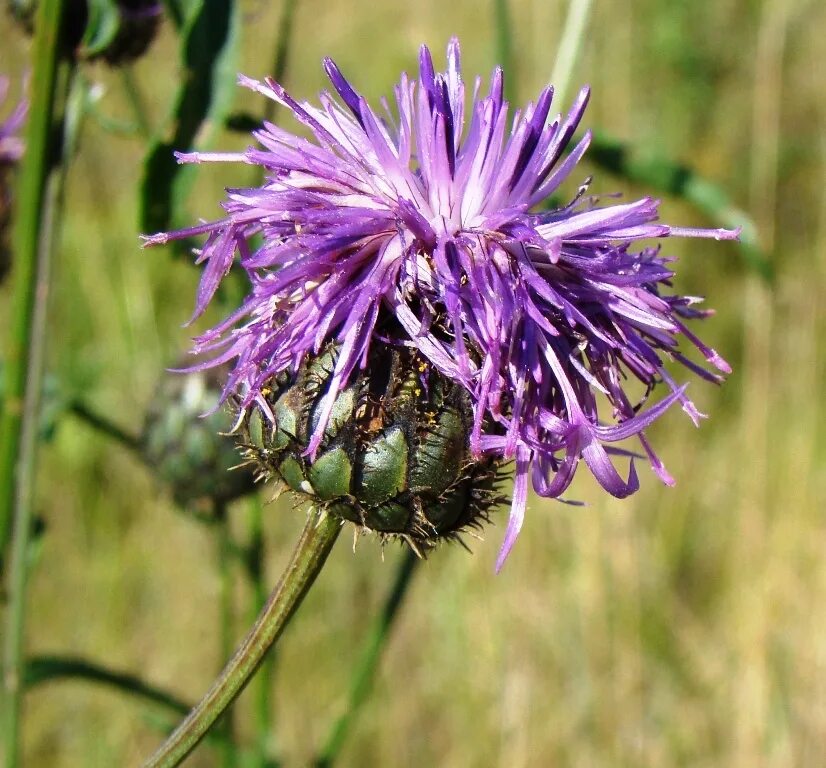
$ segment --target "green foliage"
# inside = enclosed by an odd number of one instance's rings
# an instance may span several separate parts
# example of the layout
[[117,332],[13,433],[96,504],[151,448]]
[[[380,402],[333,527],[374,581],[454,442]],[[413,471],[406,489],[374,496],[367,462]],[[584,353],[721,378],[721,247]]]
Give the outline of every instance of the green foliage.
[[234,95],[240,30],[240,8],[230,0],[191,0],[185,7],[180,39],[181,63],[180,84],[175,100],[170,128],[151,147],[146,159],[142,183],[140,225],[144,232],[161,231],[183,223],[182,207],[195,179],[196,167],[180,166],[175,159],[173,152],[207,148],[217,128],[221,127],[229,113]]

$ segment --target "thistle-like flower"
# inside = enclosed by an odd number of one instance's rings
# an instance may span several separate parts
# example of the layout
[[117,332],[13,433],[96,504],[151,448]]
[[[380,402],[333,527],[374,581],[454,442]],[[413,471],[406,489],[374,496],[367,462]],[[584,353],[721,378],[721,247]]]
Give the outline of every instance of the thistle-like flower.
[[[224,396],[236,393],[243,409],[257,408],[275,431],[280,427],[268,394],[278,377],[293,376],[331,342],[337,350],[310,423],[303,455],[311,462],[322,448],[336,402],[369,363],[377,345],[412,349],[433,370],[466,393],[472,412],[466,439],[471,456],[515,461],[515,483],[509,523],[496,568],[501,567],[521,528],[530,480],[539,495],[558,498],[567,490],[582,459],[605,490],[621,498],[639,488],[633,458],[626,478],[616,470],[610,455],[633,455],[613,444],[635,436],[660,479],[673,482],[646,439],[644,430],[677,401],[696,423],[700,414],[663,365],[674,359],[710,382],[722,377],[688,360],[677,344],[680,337],[698,348],[713,369],[726,374],[729,365],[688,330],[683,321],[708,314],[693,307],[698,299],[668,293],[673,272],[658,246],[635,246],[638,241],[677,236],[735,239],[736,231],[674,228],[657,221],[658,201],[648,198],[625,204],[587,194],[587,181],[567,205],[547,206],[589,147],[590,132],[569,147],[588,101],[589,89],[582,89],[566,117],[551,117],[552,87],[509,119],[501,69],[495,69],[484,97],[477,78],[468,101],[460,68],[459,44],[454,38],[447,48],[447,72],[436,74],[428,48],[422,46],[417,81],[403,74],[395,92],[395,109],[385,101],[377,114],[328,58],[324,66],[340,101],[322,92],[319,106],[294,100],[279,83],[239,77],[240,83],[285,107],[313,136],[305,139],[269,123],[253,134],[259,144],[243,153],[179,153],[180,162],[243,162],[261,167],[267,176],[261,187],[228,190],[223,219],[147,238],[148,244],[207,234],[197,260],[204,265],[194,316],[201,315],[237,258],[252,286],[244,303],[224,321],[197,339],[194,352],[209,356],[206,366],[234,362]],[[661,380],[671,393],[654,406],[642,408],[648,392]],[[640,381],[641,398],[629,393],[627,379]]]

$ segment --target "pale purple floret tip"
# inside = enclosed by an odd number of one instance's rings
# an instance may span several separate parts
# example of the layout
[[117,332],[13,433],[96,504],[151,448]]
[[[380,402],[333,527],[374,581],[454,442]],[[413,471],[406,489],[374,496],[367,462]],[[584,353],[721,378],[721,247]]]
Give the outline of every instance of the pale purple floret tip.
[[[197,339],[194,352],[211,356],[206,366],[235,361],[226,391],[268,410],[261,390],[273,376],[296,368],[332,338],[341,348],[308,453],[318,450],[335,396],[367,360],[369,346],[379,342],[375,325],[380,316],[396,319],[400,342],[416,347],[441,373],[467,388],[475,409],[471,450],[515,460],[515,485],[509,523],[497,563],[499,570],[521,529],[530,483],[540,496],[560,497],[570,485],[581,458],[605,490],[621,498],[639,488],[633,458],[626,478],[619,474],[609,456],[630,454],[611,445],[635,436],[659,478],[673,482],[644,436],[644,430],[676,401],[696,422],[700,414],[662,364],[673,358],[711,382],[722,378],[685,358],[677,345],[680,336],[696,347],[714,369],[729,372],[727,363],[686,329],[684,321],[707,314],[691,306],[698,300],[666,292],[673,274],[658,246],[633,247],[637,241],[674,235],[734,240],[736,231],[673,228],[658,222],[658,201],[650,198],[614,205],[580,191],[569,204],[550,210],[537,210],[570,175],[589,145],[590,133],[569,147],[588,101],[589,91],[583,88],[566,117],[550,118],[551,87],[509,120],[501,69],[494,70],[487,95],[481,97],[478,78],[468,100],[461,74],[458,40],[448,45],[446,73],[436,73],[427,47],[421,49],[418,81],[403,75],[395,90],[395,109],[376,113],[329,59],[323,63],[340,101],[323,92],[319,106],[295,101],[279,84],[241,77],[239,82],[286,107],[313,135],[307,140],[269,123],[253,134],[261,146],[236,155],[195,153],[179,157],[183,162],[236,161],[260,165],[267,177],[262,187],[229,190],[223,219],[189,229],[147,238],[149,244],[205,233],[209,236],[197,259],[204,264],[195,315],[202,313],[236,258],[252,285],[245,302],[226,320]],[[664,381],[672,392],[662,401],[642,410],[642,401],[656,382]],[[628,379],[641,382],[642,399],[626,392]]]
[[[22,156],[24,149],[24,143],[21,135],[24,123],[28,110],[28,103],[27,99],[21,99],[6,117],[0,120],[0,166],[16,163]],[[2,107],[7,98],[10,84],[9,78],[5,76],[0,76],[0,107]]]

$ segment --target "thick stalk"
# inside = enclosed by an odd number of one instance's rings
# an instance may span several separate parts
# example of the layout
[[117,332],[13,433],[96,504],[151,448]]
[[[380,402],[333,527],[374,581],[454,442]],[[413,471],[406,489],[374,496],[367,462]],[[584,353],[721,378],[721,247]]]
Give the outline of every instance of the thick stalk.
[[241,692],[260,664],[268,650],[276,641],[320,572],[340,531],[341,525],[338,519],[313,510],[308,519],[287,569],[262,610],[256,622],[209,691],[189,715],[145,764],[143,768],[172,768],[178,765],[197,745],[219,717]]
[[71,85],[70,67],[60,71],[58,50],[63,9],[63,0],[45,0],[39,5],[36,30],[32,101],[15,221],[13,254],[15,274],[12,317],[12,330],[7,360],[7,378],[0,447],[0,559],[5,551],[13,512],[13,531],[8,584],[8,604],[3,651],[3,691],[2,730],[6,768],[16,768],[19,760],[25,665],[23,654],[26,589],[29,562],[35,468],[44,355],[50,264],[56,244],[65,168],[59,163],[52,143],[56,106]]
[[338,756],[357,715],[369,692],[382,651],[386,644],[391,629],[409,585],[419,558],[413,550],[407,548],[399,565],[393,585],[380,614],[376,619],[368,637],[368,641],[353,675],[346,707],[343,713],[331,728],[325,743],[315,763],[315,768],[330,768]]
[[35,385],[28,377],[29,359],[32,344],[39,247],[47,180],[54,156],[53,129],[57,91],[60,33],[66,0],[43,0],[38,6],[33,57],[33,75],[31,79],[31,104],[25,136],[26,148],[22,161],[16,198],[13,237],[13,263],[9,341],[5,357],[5,396],[0,427],[0,560],[6,551],[11,527],[11,519],[14,503],[24,404],[28,384]]

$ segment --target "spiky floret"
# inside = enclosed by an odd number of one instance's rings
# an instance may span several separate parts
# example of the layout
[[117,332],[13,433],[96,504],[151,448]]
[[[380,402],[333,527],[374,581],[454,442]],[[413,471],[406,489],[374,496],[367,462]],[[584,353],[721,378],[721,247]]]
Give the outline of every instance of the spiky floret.
[[[579,194],[565,207],[541,211],[542,204],[569,177],[589,145],[590,132],[568,149],[590,94],[583,88],[566,118],[551,116],[552,87],[509,119],[501,69],[495,69],[485,96],[477,79],[468,105],[460,69],[458,41],[448,44],[447,71],[436,74],[429,51],[422,47],[417,81],[403,75],[395,91],[395,111],[386,102],[378,115],[329,59],[324,65],[341,102],[323,92],[319,106],[294,100],[278,83],[240,78],[241,83],[287,108],[312,136],[305,139],[269,123],[253,134],[261,146],[239,154],[179,154],[180,162],[224,161],[252,163],[267,172],[262,187],[229,190],[224,219],[148,238],[150,244],[201,234],[209,235],[197,259],[205,265],[196,303],[196,316],[204,310],[237,256],[252,285],[245,302],[221,324],[199,338],[194,351],[214,357],[206,365],[235,361],[226,391],[239,393],[244,405],[268,406],[262,390],[274,376],[295,371],[331,339],[341,346],[307,451],[316,456],[337,397],[364,370],[372,346],[385,343],[375,326],[382,311],[396,318],[401,331],[392,342],[412,344],[436,370],[468,392],[474,410],[469,444],[474,454],[515,460],[515,484],[510,520],[498,562],[500,567],[518,535],[525,511],[529,476],[537,493],[558,498],[567,490],[581,459],[608,492],[623,498],[639,487],[634,465],[623,478],[612,463],[613,444],[636,435],[660,479],[673,482],[645,438],[644,430],[676,401],[697,422],[699,413],[664,367],[665,360],[676,360],[712,382],[722,378],[686,359],[678,342],[684,337],[722,374],[730,370],[724,360],[687,330],[685,320],[704,315],[693,307],[695,298],[671,294],[671,262],[654,246],[633,247],[641,240],[679,236],[733,239],[736,231],[674,228],[658,222],[658,201],[648,197],[628,204]],[[644,409],[625,380],[638,380],[646,392],[662,381],[672,392],[659,403]]]
[[403,538],[420,554],[441,540],[457,538],[462,531],[479,527],[487,518],[489,508],[503,499],[496,493],[497,461],[492,457],[473,458],[468,446],[473,411],[467,392],[440,374],[417,352],[406,347],[373,349],[369,366],[337,395],[315,456],[308,455],[307,445],[318,424],[341,348],[331,344],[318,356],[307,360],[294,376],[283,375],[262,391],[271,419],[267,418],[257,404],[245,409],[238,425],[243,452],[264,479],[279,479],[298,496],[333,515],[386,538]]

